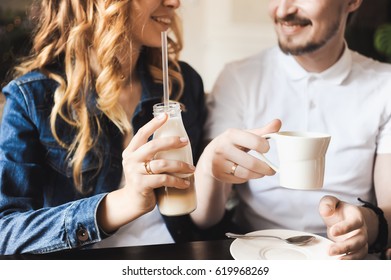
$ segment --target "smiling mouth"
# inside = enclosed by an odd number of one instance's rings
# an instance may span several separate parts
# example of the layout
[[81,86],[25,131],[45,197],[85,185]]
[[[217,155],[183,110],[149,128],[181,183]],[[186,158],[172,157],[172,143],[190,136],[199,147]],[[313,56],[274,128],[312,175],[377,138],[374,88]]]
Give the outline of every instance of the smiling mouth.
[[279,21],[281,22],[277,22],[284,27],[292,28],[299,27],[304,27],[308,25],[310,25],[310,23],[306,22],[291,22]]
[[312,25],[311,21],[305,20],[277,20],[276,22],[280,27],[283,33],[287,35],[292,35],[297,34],[297,33],[302,31],[304,27],[310,26]]
[[279,24],[283,26],[284,27],[291,28],[295,28],[304,27],[310,25],[312,25],[312,22],[308,19],[302,18],[295,15],[289,15],[283,18],[278,18],[275,20],[277,24]]
[[159,23],[165,24],[166,25],[170,25],[172,21],[170,18],[166,17],[153,17],[155,16],[151,17],[153,20]]
[[289,22],[280,22],[281,25],[288,26],[303,26],[306,24],[301,23]]

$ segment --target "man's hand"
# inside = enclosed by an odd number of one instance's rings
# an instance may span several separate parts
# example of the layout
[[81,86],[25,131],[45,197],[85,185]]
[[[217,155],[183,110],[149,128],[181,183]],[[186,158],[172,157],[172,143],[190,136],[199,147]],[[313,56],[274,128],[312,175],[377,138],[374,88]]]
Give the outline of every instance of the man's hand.
[[358,206],[352,205],[342,201],[332,196],[326,196],[321,199],[319,206],[319,211],[327,228],[327,237],[336,242],[330,247],[329,255],[341,255],[341,259],[345,259],[349,260],[354,259],[364,259],[368,252],[368,235],[367,226],[363,214]]

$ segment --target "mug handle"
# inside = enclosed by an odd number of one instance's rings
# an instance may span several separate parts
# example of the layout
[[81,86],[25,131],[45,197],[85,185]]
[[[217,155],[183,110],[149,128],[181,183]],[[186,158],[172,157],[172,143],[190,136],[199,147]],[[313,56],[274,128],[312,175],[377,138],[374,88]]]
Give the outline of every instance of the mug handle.
[[[263,161],[272,168],[275,172],[279,172],[279,167],[273,163],[268,159],[267,159],[265,155],[261,153],[258,154],[262,157],[262,159]],[[275,133],[271,133],[261,136],[267,140],[274,139],[277,134]]]

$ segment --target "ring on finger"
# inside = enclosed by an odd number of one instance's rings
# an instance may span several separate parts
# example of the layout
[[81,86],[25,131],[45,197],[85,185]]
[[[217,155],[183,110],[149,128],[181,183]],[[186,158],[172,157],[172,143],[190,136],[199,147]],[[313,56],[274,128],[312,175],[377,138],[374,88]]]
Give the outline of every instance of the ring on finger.
[[235,176],[236,168],[237,170],[238,164],[236,163],[235,162],[231,168],[230,174],[233,176]]
[[151,161],[149,160],[144,162],[144,166],[145,170],[148,175],[152,175],[154,174],[151,169],[150,164]]

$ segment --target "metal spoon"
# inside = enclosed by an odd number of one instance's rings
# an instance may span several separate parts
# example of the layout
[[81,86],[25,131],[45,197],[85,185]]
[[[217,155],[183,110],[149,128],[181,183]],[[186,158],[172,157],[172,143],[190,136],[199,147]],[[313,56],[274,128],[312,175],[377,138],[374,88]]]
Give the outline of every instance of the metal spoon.
[[244,239],[261,238],[275,238],[284,241],[289,244],[299,245],[303,245],[308,243],[314,240],[317,237],[310,235],[303,235],[295,236],[287,238],[282,238],[277,236],[267,235],[255,235],[257,234],[249,235],[238,234],[227,232],[225,235],[230,238],[240,238]]

